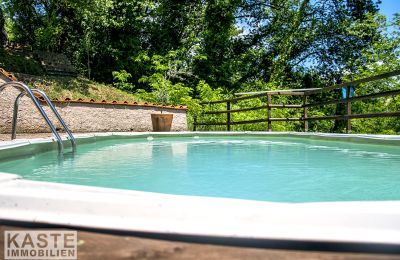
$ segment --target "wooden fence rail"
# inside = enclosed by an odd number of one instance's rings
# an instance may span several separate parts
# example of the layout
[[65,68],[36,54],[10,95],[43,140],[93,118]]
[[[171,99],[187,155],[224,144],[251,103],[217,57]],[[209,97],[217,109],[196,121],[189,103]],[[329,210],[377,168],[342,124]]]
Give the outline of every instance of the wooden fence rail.
[[[267,130],[272,131],[272,121],[282,121],[286,122],[293,121],[300,121],[304,122],[304,131],[308,132],[308,122],[314,120],[346,120],[346,132],[351,132],[351,119],[362,118],[400,117],[400,111],[357,114],[352,114],[351,105],[353,101],[368,100],[380,97],[393,96],[400,95],[400,89],[381,92],[358,96],[350,96],[351,88],[363,83],[367,83],[393,77],[400,75],[400,70],[396,70],[389,72],[349,82],[334,85],[323,88],[297,91],[267,91],[251,95],[230,99],[206,102],[200,103],[203,105],[226,103],[226,110],[212,111],[206,111],[203,115],[223,114],[227,115],[225,122],[198,122],[196,117],[194,120],[194,131],[196,131],[198,126],[226,126],[229,132],[232,125],[249,124],[267,122]],[[308,108],[336,104],[346,103],[346,115],[333,115],[314,117],[308,117]],[[346,97],[341,99],[323,101],[312,103],[308,103],[309,97],[316,94],[343,88],[346,87]],[[262,109],[267,109],[267,117],[258,119],[241,121],[231,121],[231,113],[239,113]],[[301,118],[272,118],[272,109],[303,109]],[[302,104],[272,104],[272,96],[283,96],[281,95],[298,96],[303,96],[303,100]],[[231,105],[240,101],[258,98],[266,97],[266,104],[261,106],[231,109]]]

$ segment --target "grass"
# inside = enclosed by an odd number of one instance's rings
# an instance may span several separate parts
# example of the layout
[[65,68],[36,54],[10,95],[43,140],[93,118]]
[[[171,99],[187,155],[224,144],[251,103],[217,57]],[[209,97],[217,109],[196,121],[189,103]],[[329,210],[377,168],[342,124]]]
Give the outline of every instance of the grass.
[[37,76],[15,73],[18,80],[25,82],[31,87],[40,89],[46,92],[47,95],[52,99],[56,98],[60,100],[67,98],[74,100],[81,98],[87,100],[93,99],[97,101],[107,100],[108,101],[126,101],[130,102],[139,101],[135,95],[125,92],[116,88],[111,85],[104,84],[89,80],[83,77],[68,77],[46,76]]

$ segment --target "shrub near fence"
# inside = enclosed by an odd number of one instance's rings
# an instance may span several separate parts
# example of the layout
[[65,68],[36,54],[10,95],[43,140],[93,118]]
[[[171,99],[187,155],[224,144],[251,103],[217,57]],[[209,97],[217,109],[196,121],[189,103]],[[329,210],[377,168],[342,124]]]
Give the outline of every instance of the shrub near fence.
[[[309,131],[309,124],[315,121],[344,121],[346,132],[349,133],[352,131],[352,119],[365,119],[393,117],[397,118],[400,116],[400,112],[394,105],[395,111],[382,111],[377,106],[375,111],[369,111],[365,112],[358,109],[353,114],[352,107],[353,102],[366,101],[372,101],[384,97],[386,102],[393,100],[400,94],[400,89],[397,89],[398,84],[394,84],[395,89],[388,88],[378,92],[368,93],[364,93],[352,96],[353,90],[351,89],[373,82],[389,79],[400,75],[400,70],[399,70],[340,84],[333,85],[328,87],[315,89],[309,89],[270,91],[265,91],[252,95],[248,95],[230,99],[206,102],[201,103],[205,111],[200,117],[195,118],[194,127],[194,131],[206,128],[214,130],[222,130],[231,131],[234,126],[239,126],[246,125],[250,127],[244,127],[238,128],[241,130],[263,130],[272,131],[274,125],[278,122],[296,122],[291,128],[298,131],[302,130],[306,132]],[[338,99],[331,99],[314,102],[316,96],[322,93],[335,91],[342,90],[345,95]],[[343,114],[327,115],[318,111],[327,106],[338,105],[345,105],[345,110]],[[284,96],[289,96],[298,103],[279,102]],[[282,124],[278,123],[277,127],[274,126],[275,131],[285,130]],[[284,112],[274,113],[274,110],[284,110]],[[261,126],[255,126],[255,124],[260,124]]]

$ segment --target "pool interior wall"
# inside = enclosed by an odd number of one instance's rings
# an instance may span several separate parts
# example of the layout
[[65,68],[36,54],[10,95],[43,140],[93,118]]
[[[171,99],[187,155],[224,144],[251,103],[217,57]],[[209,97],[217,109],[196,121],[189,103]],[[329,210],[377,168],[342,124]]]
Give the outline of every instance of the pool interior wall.
[[[54,183],[26,180],[17,175],[0,173],[0,220],[42,223],[73,227],[165,234],[276,240],[351,243],[372,243],[380,245],[392,245],[395,251],[400,252],[400,201],[331,202],[294,204],[234,199],[174,195]],[[189,133],[118,133],[77,135],[78,145],[85,142],[93,142],[110,138],[127,138],[157,136],[200,136],[225,135],[229,136],[246,135],[267,135],[347,141],[365,143],[399,145],[400,136],[343,135],[288,133],[209,133],[191,132]],[[48,139],[39,139],[35,140],[21,140],[1,143],[0,158],[4,159],[19,156],[29,156],[47,150],[56,148],[56,142]]]
[[[160,137],[193,137],[197,136],[201,137],[224,136],[263,136],[286,137],[293,137],[320,140],[349,142],[365,144],[378,144],[400,146],[400,136],[390,135],[345,134],[310,133],[292,132],[171,132],[167,133],[161,132],[110,132],[108,133],[96,133],[80,134],[76,135],[77,140],[77,144],[92,143],[98,141],[111,139],[127,139],[149,137],[155,136]],[[34,155],[38,153],[57,149],[57,144],[54,138],[36,138],[34,139],[18,139],[11,141],[6,141],[0,142],[0,160],[6,160],[12,158]],[[70,147],[70,142],[64,139],[63,142],[66,148]]]

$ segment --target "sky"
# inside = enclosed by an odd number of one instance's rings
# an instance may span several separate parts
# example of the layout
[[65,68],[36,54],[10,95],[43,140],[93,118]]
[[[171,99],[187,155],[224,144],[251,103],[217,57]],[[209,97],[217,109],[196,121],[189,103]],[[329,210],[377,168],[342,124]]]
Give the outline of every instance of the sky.
[[400,0],[382,0],[382,2],[379,7],[380,7],[380,13],[381,13],[387,17],[390,22],[392,17],[393,19],[393,14],[396,13],[400,13]]

